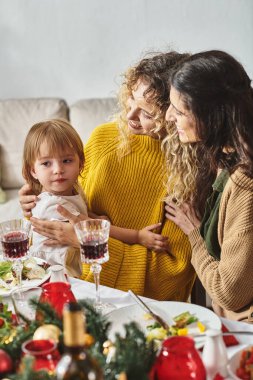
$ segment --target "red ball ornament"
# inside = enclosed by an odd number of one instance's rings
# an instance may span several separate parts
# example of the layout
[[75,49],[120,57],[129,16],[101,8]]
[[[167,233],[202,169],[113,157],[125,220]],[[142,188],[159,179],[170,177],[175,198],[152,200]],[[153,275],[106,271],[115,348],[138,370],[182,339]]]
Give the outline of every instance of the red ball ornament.
[[0,375],[2,375],[11,372],[13,368],[13,363],[11,358],[4,350],[0,349]]

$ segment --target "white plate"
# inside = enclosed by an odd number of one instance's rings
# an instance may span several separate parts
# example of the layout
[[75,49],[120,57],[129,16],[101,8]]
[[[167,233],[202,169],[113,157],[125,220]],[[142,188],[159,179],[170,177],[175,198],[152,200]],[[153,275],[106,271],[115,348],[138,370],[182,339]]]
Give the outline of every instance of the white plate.
[[[22,280],[22,286],[31,287],[38,286],[44,283],[50,276],[50,266],[46,271],[46,272],[45,276],[41,279],[36,279],[28,280],[30,279]],[[0,287],[0,296],[5,297],[6,297],[10,296],[11,292],[18,287],[16,286],[15,286],[10,289],[5,289]],[[46,263],[45,260],[39,259],[41,258],[34,257],[38,264],[41,264]]]
[[[184,302],[164,301],[152,301],[147,303],[150,306],[151,310],[158,314],[168,322],[174,317],[184,312],[189,312],[197,317],[199,321],[203,323],[206,327],[206,329],[214,329],[221,330],[221,322],[219,317],[213,312],[206,308],[196,305]],[[112,324],[109,338],[113,340],[115,336],[115,333],[119,333],[123,335],[125,330],[123,325],[132,321],[137,322],[145,333],[147,332],[147,326],[152,324],[153,320],[145,320],[144,318],[145,312],[138,304],[133,305],[114,310],[107,315]],[[195,338],[195,343],[198,349],[204,345],[205,336],[199,338]]]

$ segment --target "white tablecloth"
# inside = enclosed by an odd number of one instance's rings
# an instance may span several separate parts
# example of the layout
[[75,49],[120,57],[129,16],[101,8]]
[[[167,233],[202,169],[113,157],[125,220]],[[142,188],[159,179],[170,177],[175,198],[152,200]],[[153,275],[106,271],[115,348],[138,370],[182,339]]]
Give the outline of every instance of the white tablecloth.
[[[114,304],[116,308],[119,308],[131,305],[136,303],[129,294],[125,292],[107,287],[103,286],[100,286],[100,294],[102,301]],[[77,300],[89,298],[95,300],[95,284],[73,278],[69,278],[69,282],[71,283],[71,288]],[[253,345],[253,336],[241,335],[237,335],[236,337],[240,344],[227,348],[228,357],[230,358],[234,353],[240,350],[248,345]],[[221,317],[222,322],[229,330],[238,331],[253,331],[253,325],[241,322],[231,321]],[[3,301],[8,302],[10,307],[13,311],[13,306],[10,297],[5,297]],[[146,301],[154,301],[147,298],[141,297]],[[231,379],[228,376],[226,379],[227,380]]]
[[[129,294],[126,292],[102,286],[100,288],[100,294],[102,301],[114,304],[118,308],[134,304],[135,302]],[[77,299],[81,299],[88,298],[95,299],[95,286],[94,284],[72,278],[71,277],[70,281],[73,293]],[[236,337],[240,344],[227,348],[228,357],[230,358],[234,353],[240,350],[248,345],[253,345],[253,336],[241,335],[237,335]],[[231,331],[253,331],[253,325],[241,322],[231,321],[225,318],[221,318],[222,323]],[[143,299],[149,301],[153,301],[150,299],[142,297]],[[226,380],[230,379],[228,376]]]

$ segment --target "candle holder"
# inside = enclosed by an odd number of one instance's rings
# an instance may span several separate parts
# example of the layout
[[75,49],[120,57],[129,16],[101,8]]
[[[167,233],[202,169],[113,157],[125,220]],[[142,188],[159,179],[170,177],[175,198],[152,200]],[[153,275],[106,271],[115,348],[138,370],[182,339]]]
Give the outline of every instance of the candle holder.
[[153,380],[157,379],[162,380],[187,380],[191,379],[198,380],[206,380],[206,372],[203,363],[199,354],[194,345],[194,340],[189,337],[182,337],[174,336],[167,339],[163,342],[161,351],[157,359],[151,372],[151,377]]
[[40,297],[40,302],[46,302],[50,304],[54,309],[59,316],[62,317],[63,308],[65,303],[72,302],[76,302],[74,295],[71,290],[71,286],[69,283],[63,282],[50,282],[42,285],[42,293]]
[[[57,364],[60,359],[60,355],[57,348],[57,344],[51,340],[28,340],[22,344],[22,357],[29,356],[27,355],[34,357],[33,369],[36,371],[44,369],[46,371],[50,374],[54,374]],[[20,370],[22,371],[22,361]]]

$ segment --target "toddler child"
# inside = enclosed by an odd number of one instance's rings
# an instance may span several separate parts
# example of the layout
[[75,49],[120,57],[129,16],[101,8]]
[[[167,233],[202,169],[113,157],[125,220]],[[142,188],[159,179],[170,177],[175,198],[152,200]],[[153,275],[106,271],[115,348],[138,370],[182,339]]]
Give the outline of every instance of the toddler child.
[[[84,155],[83,144],[77,132],[67,121],[59,119],[55,119],[40,122],[34,125],[30,130],[25,140],[23,156],[23,176],[29,184],[34,192],[39,195],[33,213],[35,217],[48,220],[59,220],[66,221],[57,211],[57,206],[62,205],[72,213],[76,215],[82,214],[84,217],[88,217],[86,202],[85,196],[78,185],[78,177],[84,166]],[[54,247],[47,246],[44,243],[47,238],[33,231],[33,243],[31,249],[38,256],[44,259],[50,264],[60,264],[64,266],[69,274],[78,277],[81,273],[80,253],[78,250],[65,245]]]
[[[98,216],[93,213],[91,209],[88,214],[85,195],[78,184],[78,177],[83,169],[85,160],[84,155],[83,145],[80,137],[73,127],[65,120],[57,119],[52,119],[35,124],[29,131],[25,141],[23,157],[23,176],[30,186],[33,193],[38,194],[38,200],[32,211],[33,216],[39,219],[50,220],[58,220],[67,222],[57,211],[57,206],[61,205],[73,214],[80,217],[80,219],[95,218],[106,218],[106,216]],[[38,256],[44,259],[50,264],[59,264],[64,265],[68,273],[73,276],[79,276],[81,272],[80,252],[78,249],[64,245],[60,246],[49,246],[43,243],[49,238],[35,232],[33,234],[33,242],[31,250]],[[129,244],[141,244],[147,248],[159,250],[166,249],[168,243],[166,237],[152,231],[161,227],[160,223],[138,230],[126,229],[121,227],[111,226],[110,231],[110,236]]]

